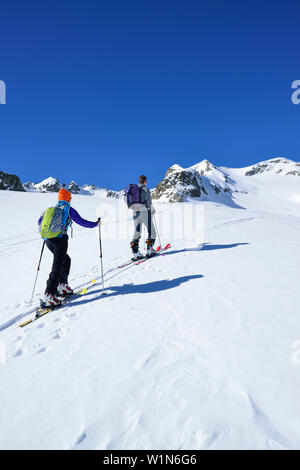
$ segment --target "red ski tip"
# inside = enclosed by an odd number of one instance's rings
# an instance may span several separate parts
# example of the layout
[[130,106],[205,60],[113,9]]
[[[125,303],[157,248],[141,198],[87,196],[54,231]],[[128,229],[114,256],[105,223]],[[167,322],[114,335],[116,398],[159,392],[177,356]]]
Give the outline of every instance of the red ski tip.
[[160,252],[161,246],[158,246],[156,249],[157,253],[159,250]]

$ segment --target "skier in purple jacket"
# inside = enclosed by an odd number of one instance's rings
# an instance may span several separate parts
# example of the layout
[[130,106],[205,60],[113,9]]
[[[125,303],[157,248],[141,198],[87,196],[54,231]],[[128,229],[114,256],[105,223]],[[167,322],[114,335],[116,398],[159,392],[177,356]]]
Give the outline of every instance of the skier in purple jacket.
[[[68,238],[67,231],[73,221],[83,227],[90,228],[94,228],[101,224],[101,221],[93,222],[83,219],[75,209],[70,206],[70,203],[72,195],[69,191],[63,188],[58,192],[58,205],[63,209],[63,229],[59,236],[49,239],[45,239],[45,243],[48,248],[54,255],[52,270],[48,279],[44,297],[43,306],[55,307],[61,304],[61,300],[56,296],[64,296],[72,294],[74,292],[68,284],[68,279],[71,263],[71,257],[67,254],[68,244]],[[37,223],[40,225],[42,220],[42,215]]]

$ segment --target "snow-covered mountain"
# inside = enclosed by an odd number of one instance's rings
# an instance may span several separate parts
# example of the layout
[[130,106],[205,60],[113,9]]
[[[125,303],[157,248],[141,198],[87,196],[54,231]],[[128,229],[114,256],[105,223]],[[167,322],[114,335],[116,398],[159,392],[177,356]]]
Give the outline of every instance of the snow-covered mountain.
[[98,187],[94,185],[89,185],[87,184],[80,186],[74,181],[71,181],[68,185],[59,182],[57,178],[50,177],[45,179],[39,183],[34,183],[30,182],[24,183],[23,188],[28,192],[58,192],[62,187],[66,187],[71,193],[78,195],[104,195],[107,197],[120,198],[121,194],[120,192]]
[[60,183],[59,183],[58,179],[52,177],[48,177],[50,178],[45,179],[39,183],[36,183],[28,182],[23,185],[26,191],[47,192],[58,192],[61,187]]
[[[248,167],[238,169],[223,167],[217,167],[212,164],[208,160],[204,160],[188,168],[184,168],[176,164],[172,166],[168,169],[164,178],[156,187],[152,192],[153,198],[157,200],[169,202],[180,202],[187,201],[192,198],[197,198],[201,200],[205,200],[216,201],[230,205],[234,204],[235,193],[240,193],[247,194],[248,183],[242,176],[279,175],[289,177],[293,176],[297,177],[300,176],[300,164],[293,161],[282,158],[277,158],[264,161]],[[263,178],[258,180],[262,185],[267,181]],[[276,180],[278,185],[284,184],[282,179]]]

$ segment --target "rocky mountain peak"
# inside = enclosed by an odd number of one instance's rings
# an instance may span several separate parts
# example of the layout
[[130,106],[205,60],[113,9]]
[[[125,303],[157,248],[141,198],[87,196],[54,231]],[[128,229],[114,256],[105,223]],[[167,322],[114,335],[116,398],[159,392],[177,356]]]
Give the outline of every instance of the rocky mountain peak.
[[73,181],[72,180],[68,186],[68,190],[73,194],[79,194],[80,192],[80,187]]
[[20,180],[17,175],[11,174],[10,174],[0,171],[0,190],[19,191],[24,191],[23,185],[22,184]]
[[215,170],[216,168],[211,162],[206,159],[205,159],[200,162],[196,164],[191,167],[192,168],[199,172],[200,175],[204,175]]

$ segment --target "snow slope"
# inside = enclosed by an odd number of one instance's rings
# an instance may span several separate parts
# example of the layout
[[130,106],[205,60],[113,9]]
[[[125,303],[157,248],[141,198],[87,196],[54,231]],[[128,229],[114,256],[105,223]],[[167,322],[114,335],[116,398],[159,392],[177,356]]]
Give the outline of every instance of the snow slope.
[[[0,192],[0,216],[3,227],[0,234],[1,289],[0,312],[0,372],[1,376],[0,449],[300,449],[299,419],[300,357],[299,289],[300,241],[300,191],[298,179],[271,173],[246,176],[242,170],[231,170],[230,174],[248,193],[236,193],[234,200],[239,209],[207,201],[193,203],[205,210],[205,244],[201,245],[171,238],[172,247],[166,254],[139,265],[115,270],[118,264],[129,257],[128,241],[131,235],[119,237],[126,232],[128,214],[120,209],[120,201],[99,196],[73,196],[72,203],[82,216],[93,220],[103,215],[103,244],[106,296],[101,295],[98,231],[76,227],[70,245],[72,267],[70,282],[74,287],[82,285],[97,275],[98,283],[86,296],[22,329],[17,326],[20,319],[30,317],[28,304],[35,275],[41,244],[35,225],[41,211],[55,203],[56,194]],[[52,258],[46,250],[38,280],[35,301],[42,295]],[[158,221],[166,218],[170,209],[177,214],[192,203],[176,204],[156,203]]]

